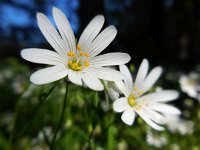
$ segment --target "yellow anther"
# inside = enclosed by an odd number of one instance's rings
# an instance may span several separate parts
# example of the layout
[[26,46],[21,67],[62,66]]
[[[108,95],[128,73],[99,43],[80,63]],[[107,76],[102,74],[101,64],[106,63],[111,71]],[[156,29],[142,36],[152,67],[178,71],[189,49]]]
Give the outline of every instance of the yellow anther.
[[88,67],[90,65],[88,61],[85,61],[84,64],[85,67]]
[[72,60],[69,60],[68,63],[69,64],[71,65],[72,64]]
[[71,56],[71,52],[68,52],[67,55],[70,56]]
[[80,56],[84,56],[83,50],[82,52],[80,49]]
[[130,95],[128,98],[128,102],[130,106],[132,106],[136,105],[136,99],[134,94]]
[[89,57],[89,53],[87,52],[85,52],[85,56],[88,57]]
[[74,52],[68,52],[67,55],[70,56],[74,56],[75,55]]
[[77,50],[79,50],[80,52],[81,48],[79,44],[78,43],[77,46]]

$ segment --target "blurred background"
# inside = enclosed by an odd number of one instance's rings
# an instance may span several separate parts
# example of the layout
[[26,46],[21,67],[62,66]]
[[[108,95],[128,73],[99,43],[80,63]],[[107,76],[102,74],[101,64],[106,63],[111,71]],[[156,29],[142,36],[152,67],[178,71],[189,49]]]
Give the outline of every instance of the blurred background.
[[[64,95],[62,84],[56,89],[57,94],[53,95],[50,99],[61,99],[56,101],[47,101],[48,108],[43,108],[40,114],[41,120],[37,118],[31,127],[24,125],[40,103],[38,96],[51,90],[52,84],[43,87],[30,84],[29,79],[30,75],[39,65],[27,62],[20,57],[20,51],[24,48],[43,48],[52,49],[39,30],[36,19],[36,13],[41,12],[48,16],[53,23],[52,12],[52,7],[55,6],[61,9],[65,14],[69,20],[77,39],[83,30],[92,18],[98,14],[103,14],[105,17],[105,27],[112,24],[117,28],[118,32],[117,36],[113,42],[109,45],[105,52],[125,52],[130,54],[132,59],[129,65],[132,64],[132,72],[140,64],[143,58],[147,58],[152,66],[160,65],[164,67],[165,71],[163,78],[158,85],[164,88],[170,88],[182,91],[179,101],[175,103],[184,113],[181,117],[181,122],[178,118],[180,124],[185,124],[183,131],[178,134],[165,132],[160,134],[148,129],[140,128],[140,126],[131,128],[124,125],[121,121],[119,115],[116,122],[119,123],[120,128],[112,127],[106,133],[107,137],[103,138],[102,128],[108,125],[103,123],[98,128],[95,138],[101,141],[93,144],[93,150],[99,147],[103,149],[118,149],[123,150],[137,148],[142,145],[141,149],[155,149],[160,148],[178,150],[185,149],[200,150],[200,144],[197,138],[200,134],[200,113],[198,99],[200,102],[199,85],[200,59],[200,0],[0,0],[0,105],[0,150],[8,149],[10,143],[17,144],[16,149],[31,149],[42,150],[48,147],[48,141],[42,133],[46,132],[49,138],[58,123],[58,117],[61,110],[55,110],[54,106],[61,106],[62,104],[62,98],[58,98],[60,94]],[[88,136],[88,132],[92,132],[92,123],[84,128],[80,126],[72,130],[73,120],[69,115],[65,125],[66,131],[71,130],[70,134],[63,135],[58,142],[60,146],[58,150],[65,149],[67,144],[71,144],[70,149],[82,149],[76,143],[83,145]],[[74,124],[84,123],[80,115],[84,106],[84,96],[79,93],[90,92],[72,86],[70,89],[76,91],[74,99],[80,102],[71,104],[74,108],[80,108],[80,112],[73,111],[75,118]],[[189,79],[188,84],[191,80],[198,94],[188,94],[182,85],[178,83],[179,79],[183,74],[189,74]],[[106,111],[103,105],[99,113],[103,113],[113,112],[110,105]],[[24,130],[25,126],[28,131],[24,131],[23,135],[17,132],[13,134],[13,127],[17,131]],[[94,92],[88,95],[87,99],[91,99]],[[102,119],[95,116],[93,111],[94,120]],[[103,120],[110,120],[110,116],[106,116]],[[123,133],[121,138],[114,137],[121,134],[122,131]],[[23,109],[17,110],[19,104]],[[16,120],[16,112],[20,116]],[[135,143],[131,143],[130,137],[132,138]],[[146,145],[141,142],[147,140]],[[130,134],[137,130],[136,134]],[[138,123],[143,125],[139,119]],[[93,107],[93,102],[89,107]],[[138,135],[142,138],[137,139]],[[102,145],[105,141],[106,146]],[[15,117],[15,123],[12,121]],[[71,108],[68,108],[69,113]]]
[[52,7],[56,6],[64,12],[68,18],[76,35],[77,38],[91,19],[98,14],[103,14],[106,19],[106,26],[111,24],[115,25],[118,31],[116,39],[109,47],[109,51],[122,51],[130,53],[132,57],[132,62],[137,64],[140,63],[141,59],[146,57],[154,64],[158,64],[170,67],[180,67],[187,70],[191,69],[200,62],[199,55],[200,57],[200,4],[199,0],[147,0],[149,1],[141,0],[70,0],[0,0],[0,33],[0,56],[2,61],[7,57],[16,57],[21,59],[19,55],[21,49],[29,47],[49,47],[49,45],[39,30],[36,21],[36,12],[41,12],[47,15],[53,22],[52,15]]

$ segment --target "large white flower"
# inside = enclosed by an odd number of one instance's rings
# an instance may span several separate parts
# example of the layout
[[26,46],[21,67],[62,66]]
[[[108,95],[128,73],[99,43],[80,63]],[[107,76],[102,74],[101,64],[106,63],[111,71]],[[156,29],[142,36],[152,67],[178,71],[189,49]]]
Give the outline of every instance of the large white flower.
[[133,85],[132,77],[128,69],[125,65],[121,65],[120,67],[120,71],[123,72],[126,77],[123,81],[119,81],[115,82],[117,86],[122,92],[125,96],[120,98],[114,101],[113,108],[116,112],[123,112],[122,116],[121,117],[122,121],[128,125],[132,125],[133,124],[135,119],[136,113],[147,123],[152,127],[155,129],[159,130],[163,130],[164,128],[157,124],[164,124],[164,117],[162,114],[168,113],[169,114],[180,114],[180,111],[176,108],[164,103],[173,100],[177,98],[179,94],[176,91],[172,90],[164,90],[162,91],[145,94],[154,84],[157,80],[161,74],[163,68],[159,67],[155,67],[147,76],[148,70],[148,65],[149,67],[148,60],[144,59],[140,67],[135,80],[135,82]]
[[58,29],[58,32],[56,29],[45,15],[41,13],[37,13],[37,21],[40,29],[43,34],[47,40],[55,50],[56,52],[50,50],[34,48],[24,49],[21,52],[21,56],[25,59],[32,62],[37,63],[52,65],[52,66],[38,71],[32,74],[30,80],[35,84],[44,84],[52,82],[58,80],[67,76],[70,81],[75,84],[80,85],[86,84],[90,88],[96,90],[103,90],[103,86],[99,79],[114,81],[123,79],[123,75],[118,71],[109,68],[105,68],[105,66],[119,65],[127,63],[130,59],[129,55],[125,53],[110,53],[97,56],[100,53],[112,42],[116,35],[117,31],[113,25],[109,26],[99,33],[104,23],[104,17],[101,15],[96,16],[88,25],[83,32],[77,44],[75,38],[68,20],[65,16],[62,11],[54,7],[53,10],[53,17]]

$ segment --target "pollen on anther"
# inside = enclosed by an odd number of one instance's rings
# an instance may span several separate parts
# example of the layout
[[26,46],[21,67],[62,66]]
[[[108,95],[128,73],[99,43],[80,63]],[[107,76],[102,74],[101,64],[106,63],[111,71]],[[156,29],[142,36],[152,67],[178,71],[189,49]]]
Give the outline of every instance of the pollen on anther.
[[88,67],[90,65],[88,61],[85,61],[84,64],[85,67]]
[[69,60],[68,63],[69,64],[71,65],[72,64],[72,60]]
[[79,44],[77,46],[77,50],[81,50],[81,48]]
[[68,52],[67,55],[70,56],[74,56],[75,55],[74,52]]
[[85,56],[88,57],[89,57],[89,53],[87,52],[85,52]]
[[84,56],[84,55],[83,51],[80,51],[80,56]]

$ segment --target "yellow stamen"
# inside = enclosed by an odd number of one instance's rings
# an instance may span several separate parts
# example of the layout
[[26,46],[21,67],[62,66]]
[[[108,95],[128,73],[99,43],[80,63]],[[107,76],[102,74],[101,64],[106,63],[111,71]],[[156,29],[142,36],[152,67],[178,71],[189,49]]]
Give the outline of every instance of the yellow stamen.
[[69,60],[68,63],[69,64],[71,65],[72,64],[72,60]]
[[134,94],[130,95],[128,98],[128,102],[130,106],[132,106],[136,105],[136,99]]
[[89,57],[89,53],[87,52],[85,52],[85,56],[88,57]]
[[79,50],[80,52],[81,48],[79,44],[78,43],[77,46],[77,50]]
[[74,52],[68,52],[67,55],[70,56],[74,56],[75,55]]
[[82,52],[80,49],[80,56],[84,56],[83,50]]
[[85,61],[84,64],[85,67],[88,67],[90,65],[88,61]]

